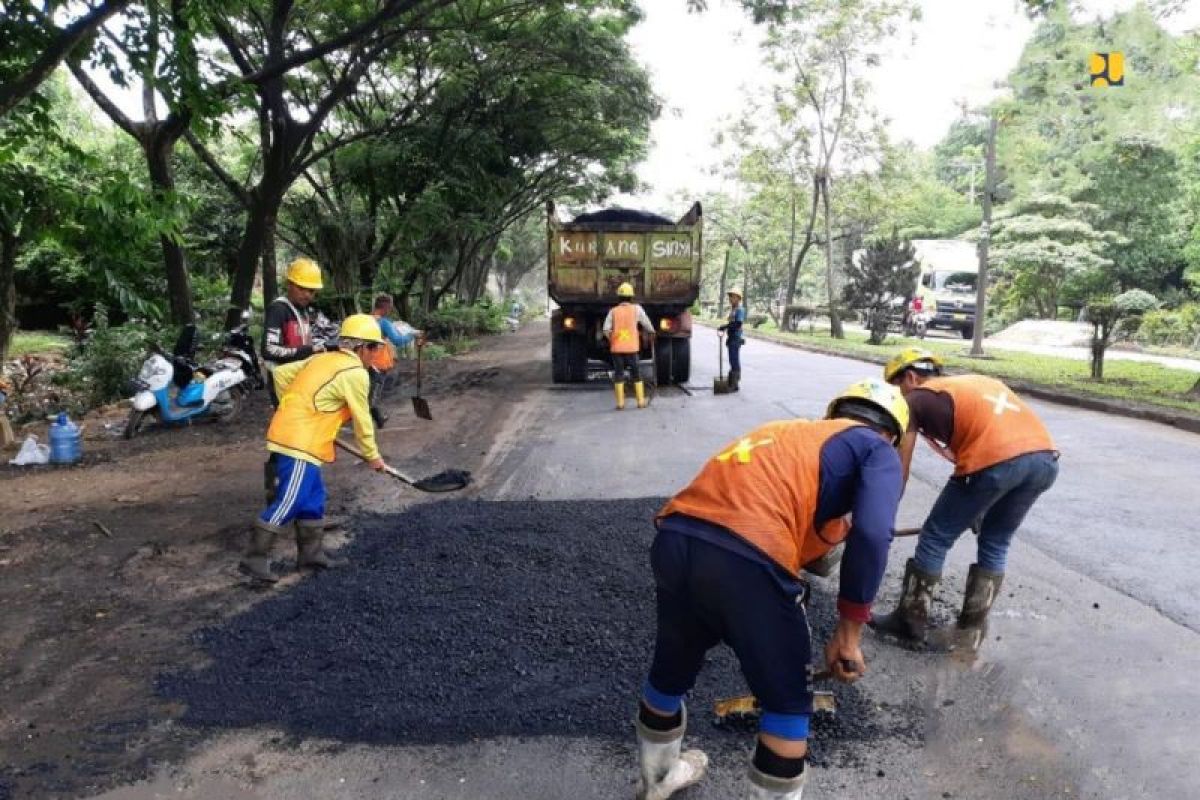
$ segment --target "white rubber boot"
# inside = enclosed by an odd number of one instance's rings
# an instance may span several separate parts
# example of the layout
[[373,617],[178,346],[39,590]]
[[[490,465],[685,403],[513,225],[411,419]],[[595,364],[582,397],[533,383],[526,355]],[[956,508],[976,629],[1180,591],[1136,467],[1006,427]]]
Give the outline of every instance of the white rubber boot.
[[786,779],[768,775],[757,769],[752,763],[749,769],[750,791],[746,798],[750,800],[801,800],[807,776],[807,769],[796,778]]
[[678,791],[699,781],[704,777],[708,764],[708,757],[704,752],[697,749],[682,751],[682,741],[686,725],[686,709],[681,707],[682,721],[678,727],[669,731],[658,731],[647,728],[639,719],[635,721],[638,741],[640,766],[642,775],[637,794],[637,800],[665,800]]

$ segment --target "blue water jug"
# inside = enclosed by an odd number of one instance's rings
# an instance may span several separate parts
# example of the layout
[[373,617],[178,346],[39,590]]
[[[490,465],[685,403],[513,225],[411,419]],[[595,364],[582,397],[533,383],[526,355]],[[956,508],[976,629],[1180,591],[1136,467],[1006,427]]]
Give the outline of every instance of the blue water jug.
[[70,464],[78,462],[82,455],[82,445],[80,429],[73,422],[69,420],[65,412],[60,412],[55,422],[51,424],[49,433],[50,445],[50,462],[56,464]]

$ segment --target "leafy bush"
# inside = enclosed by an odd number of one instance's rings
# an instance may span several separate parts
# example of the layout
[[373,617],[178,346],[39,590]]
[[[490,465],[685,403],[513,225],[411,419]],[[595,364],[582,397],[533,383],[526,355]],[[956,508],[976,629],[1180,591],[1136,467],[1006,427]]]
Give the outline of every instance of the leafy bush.
[[1139,343],[1160,346],[1195,347],[1200,338],[1200,303],[1191,303],[1183,305],[1176,310],[1153,310],[1143,315],[1136,337]]
[[1119,311],[1125,314],[1135,314],[1142,313],[1156,309],[1159,305],[1159,301],[1151,293],[1138,289],[1132,289],[1116,296],[1113,301]]
[[92,407],[105,404],[126,396],[129,381],[136,376],[146,355],[149,343],[162,333],[139,322],[130,322],[120,326],[109,326],[107,312],[103,306],[97,308],[94,321],[94,330],[85,342],[77,348],[70,360],[70,369],[62,374],[61,381],[70,388],[80,393],[87,404]]
[[473,305],[464,305],[453,302],[426,314],[417,314],[412,322],[414,326],[424,331],[431,339],[446,340],[455,340],[489,334],[499,334],[503,328],[505,311],[498,305],[486,301]]

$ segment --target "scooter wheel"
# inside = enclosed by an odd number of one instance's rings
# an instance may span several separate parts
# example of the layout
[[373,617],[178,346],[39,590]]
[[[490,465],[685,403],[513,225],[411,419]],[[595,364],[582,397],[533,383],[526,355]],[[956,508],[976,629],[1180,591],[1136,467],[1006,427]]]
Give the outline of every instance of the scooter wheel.
[[148,416],[152,415],[152,411],[147,411],[136,409],[131,409],[125,428],[123,435],[125,439],[129,440],[135,438],[145,425]]

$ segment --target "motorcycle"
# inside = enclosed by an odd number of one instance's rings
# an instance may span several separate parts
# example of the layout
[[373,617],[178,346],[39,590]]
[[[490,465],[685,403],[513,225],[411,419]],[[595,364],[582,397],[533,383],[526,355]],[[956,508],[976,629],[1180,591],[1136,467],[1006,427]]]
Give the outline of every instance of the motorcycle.
[[195,325],[186,325],[172,353],[168,354],[155,344],[132,385],[132,406],[124,433],[125,439],[132,439],[142,430],[148,418],[154,417],[161,424],[179,424],[206,417],[219,421],[229,421],[239,413],[246,397],[252,389],[261,389],[265,385],[257,353],[249,331],[249,313],[244,311],[241,324],[226,334],[220,356],[209,364],[201,366],[194,362],[199,336]]

